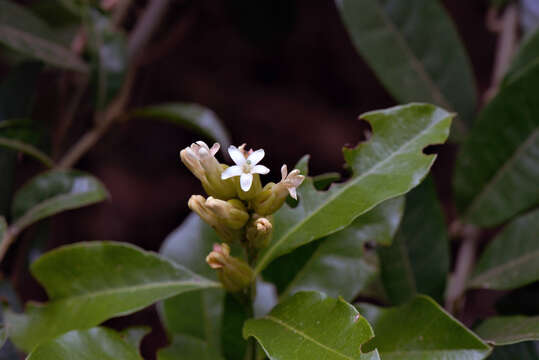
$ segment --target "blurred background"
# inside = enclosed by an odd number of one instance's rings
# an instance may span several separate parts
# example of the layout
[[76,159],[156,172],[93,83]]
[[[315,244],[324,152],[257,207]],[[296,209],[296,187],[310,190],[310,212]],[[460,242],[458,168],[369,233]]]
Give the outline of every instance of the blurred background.
[[[129,74],[130,88],[125,110],[170,102],[196,103],[213,110],[229,133],[234,144],[266,149],[265,163],[272,171],[268,177],[273,181],[280,178],[280,165],[287,164],[290,168],[305,154],[311,154],[310,170],[312,174],[336,171],[346,176],[341,151],[343,145],[353,146],[368,135],[368,128],[357,119],[361,113],[398,104],[354,47],[333,0],[235,0],[170,0],[164,9],[157,26],[146,43],[136,54],[136,69]],[[10,250],[2,266],[22,300],[45,300],[46,296],[28,273],[28,263],[42,252],[63,244],[96,239],[129,242],[150,250],[158,250],[165,237],[180,224],[188,212],[187,200],[191,194],[202,193],[201,185],[179,161],[179,150],[197,140],[213,141],[197,132],[162,121],[153,121],[141,116],[115,122],[93,147],[78,160],[75,167],[93,174],[105,184],[111,195],[110,200],[88,207],[63,213],[28,230]],[[62,154],[93,126],[96,108],[91,79],[68,126],[62,121],[82,80],[79,74],[39,63],[15,53],[4,45],[0,50],[0,81],[8,81],[18,67],[25,65],[26,80],[12,82],[34,103],[30,116],[43,129],[40,142],[54,154]],[[443,5],[454,25],[470,61],[476,84],[477,108],[481,106],[492,84],[501,35],[489,28],[489,18],[503,12],[502,2],[443,0]],[[67,8],[60,6],[63,0],[16,1],[54,28],[71,29],[66,44],[75,50],[88,39]],[[433,169],[439,195],[450,223],[455,210],[451,200],[451,177],[456,150],[456,144],[432,149],[440,155]],[[133,30],[153,1],[134,0],[118,15],[122,0],[94,2],[102,13],[121,17],[116,26],[127,33]],[[112,326],[151,324],[155,331],[144,341],[147,355],[156,353],[148,348],[165,345],[166,341],[160,330],[155,309],[151,308],[133,316],[111,321]],[[18,155],[13,177],[2,169],[2,186],[15,189],[43,169],[30,158]],[[522,12],[517,38],[537,24],[537,16],[531,11]],[[519,5],[537,7],[537,0],[528,0]],[[79,49],[82,58],[91,59],[91,55]]]

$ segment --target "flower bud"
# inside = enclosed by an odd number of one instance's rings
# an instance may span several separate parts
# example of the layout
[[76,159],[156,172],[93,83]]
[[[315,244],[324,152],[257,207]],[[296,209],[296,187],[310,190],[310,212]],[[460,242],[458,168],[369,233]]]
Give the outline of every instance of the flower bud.
[[288,174],[286,165],[283,165],[281,169],[282,178],[280,182],[276,184],[274,183],[268,183],[257,196],[253,201],[253,205],[255,212],[263,216],[275,213],[284,203],[289,193],[292,198],[297,199],[297,195],[296,188],[299,187],[304,180],[304,176],[300,175],[300,171],[296,169]]
[[198,141],[190,146],[184,149],[180,153],[180,157],[182,161],[189,169],[201,182],[203,187],[207,194],[222,199],[229,199],[236,196],[235,186],[233,180],[221,180],[221,174],[226,166],[219,163],[215,157],[215,155],[219,149],[220,145],[216,142],[210,149],[203,141]]
[[234,181],[237,194],[240,199],[246,201],[250,200],[254,198],[261,192],[262,188],[261,182],[259,174],[252,174],[253,178],[251,186],[247,192],[242,190],[239,177],[234,178]]
[[259,216],[260,215],[255,214],[250,221],[247,226],[246,233],[246,237],[250,246],[256,249],[260,249],[268,246],[271,239],[273,228],[271,221],[268,218]]
[[232,199],[227,201],[216,199],[210,196],[206,201],[206,206],[224,223],[229,227],[233,229],[241,229],[245,225],[249,218],[249,214],[248,214],[244,205],[241,201],[236,199]]
[[226,225],[225,221],[218,216],[207,204],[207,200],[203,196],[197,195],[192,195],[188,202],[188,205],[191,210],[195,212],[208,224],[214,229],[222,240],[226,242],[231,242],[240,241],[242,237],[242,230],[233,229]]
[[238,292],[250,286],[253,280],[254,276],[252,269],[247,263],[240,259],[230,256],[230,247],[224,243],[222,245],[214,244],[213,251],[206,257],[206,261],[212,269],[216,269],[219,273],[219,278],[224,288],[230,292]]

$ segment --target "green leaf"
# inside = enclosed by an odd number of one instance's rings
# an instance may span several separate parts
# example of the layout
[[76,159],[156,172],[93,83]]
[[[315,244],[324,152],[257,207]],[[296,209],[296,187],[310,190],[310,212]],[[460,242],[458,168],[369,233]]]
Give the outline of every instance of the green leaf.
[[539,168],[537,164],[539,160],[539,102],[536,95],[539,90],[539,65],[538,63],[502,89],[494,99],[484,108],[469,138],[462,146],[456,162],[454,186],[457,205],[466,221],[482,226],[493,226],[501,223],[522,212],[539,204]]
[[[473,117],[476,109],[476,87],[470,62],[451,20],[438,0],[336,0],[343,21],[357,50],[374,71],[384,86],[399,103],[417,101],[434,103],[449,110],[458,112],[459,118],[469,123]],[[467,127],[460,121],[454,124],[461,133]]]
[[16,193],[13,201],[12,210],[13,219],[17,228],[22,229],[40,220],[63,211],[82,207],[102,201],[108,197],[108,192],[100,181],[91,175],[79,171],[71,170],[51,170],[35,177],[29,181],[21,188]]
[[245,322],[252,316],[247,310],[244,304],[241,303],[234,295],[227,293],[225,297],[224,309],[222,323],[221,341],[222,343],[222,352],[225,358],[230,359],[244,359],[247,346],[247,342],[242,337],[242,328]]
[[378,253],[380,257],[381,276],[386,293],[393,304],[400,304],[409,300],[418,293],[427,294],[441,301],[446,285],[449,268],[449,243],[443,211],[437,197],[434,183],[430,177],[407,195],[406,206],[402,223],[393,243],[390,247],[378,247]]
[[[404,197],[399,197],[384,202],[373,209],[357,218],[350,226],[319,241],[312,243],[316,248],[305,257],[302,249],[312,245],[297,249],[293,252],[278,259],[268,267],[263,275],[279,272],[283,274],[271,274],[279,277],[286,278],[287,283],[280,297],[285,297],[289,294],[307,290],[319,291],[333,297],[341,296],[347,301],[351,301],[372,282],[378,272],[377,259],[369,259],[365,252],[365,242],[372,241],[377,243],[390,244],[397,230],[404,208]],[[294,272],[289,271],[295,264],[299,264],[299,268]]]
[[508,345],[521,342],[535,340],[539,340],[539,316],[530,317],[522,316],[501,316],[489,318],[480,324],[475,330],[478,335],[486,341],[494,345]]
[[468,286],[475,288],[485,288],[503,290],[516,288],[539,280],[539,244],[538,240],[539,228],[539,209],[519,217],[504,228],[502,232],[495,237],[481,256],[476,266]]
[[50,168],[54,167],[54,161],[46,154],[32,145],[24,143],[24,142],[17,140],[0,137],[0,146],[1,146],[22,152],[34,158],[39,161],[44,165]]
[[365,351],[377,349],[383,360],[416,360],[420,359],[437,360],[454,360],[458,359],[475,360],[485,359],[491,351],[490,347],[445,311],[433,300],[425,296],[418,296],[408,303],[397,307],[387,308],[381,308],[373,305],[363,304],[358,306],[359,310],[373,326],[376,337],[364,346]]
[[169,347],[159,350],[157,357],[158,360],[223,360],[216,350],[203,341],[197,338],[184,335],[174,335],[172,343]]
[[243,331],[244,338],[255,337],[262,346],[270,360],[321,359],[329,360],[356,359],[379,359],[378,352],[362,353],[360,349],[363,344],[375,335],[369,324],[352,306],[341,299],[333,299],[316,292],[300,292],[284,301],[272,310],[270,314],[258,319],[251,319],[246,322]]
[[133,346],[137,349],[140,349],[141,343],[145,336],[151,332],[151,327],[145,326],[135,326],[124,329],[119,333],[125,341]]
[[10,329],[10,337],[17,346],[26,351],[30,351],[37,345],[71,330],[88,328],[97,325],[110,318],[135,312],[155,302],[187,291],[220,286],[219,284],[201,277],[152,253],[144,251],[132,245],[108,242],[90,242],[71,245],[59,248],[42,256],[31,267],[32,274],[46,289],[50,302],[46,304],[29,304],[24,314],[6,313],[6,321]]
[[202,135],[220,143],[223,149],[227,149],[231,142],[230,137],[222,122],[213,111],[201,105],[190,103],[168,103],[136,109],[130,113],[130,117],[140,117],[161,119],[176,125],[190,129]]
[[[221,328],[223,311],[224,291],[220,289],[207,289],[183,294],[166,300],[159,304],[158,311],[167,331],[173,335],[178,334],[188,335],[200,339],[213,348],[221,349]],[[172,261],[189,269],[195,273],[210,279],[217,279],[216,272],[207,265],[205,258],[212,249],[213,244],[220,242],[214,230],[200,219],[195,213],[191,213],[178,228],[165,239],[160,251],[162,255]]]
[[255,273],[259,273],[274,259],[312,241],[331,234],[346,227],[356,218],[385,200],[404,194],[420,183],[421,179],[426,175],[435,159],[435,155],[425,155],[422,150],[429,145],[442,143],[447,139],[452,115],[441,109],[427,104],[411,104],[363,114],[361,118],[369,122],[374,133],[368,141],[360,144],[354,149],[344,149],[344,157],[354,173],[347,182],[332,185],[328,191],[320,192],[314,188],[310,179],[306,179],[299,189],[299,203],[294,209],[285,204],[275,215],[275,231],[272,242],[261,254],[255,268]]
[[489,358],[489,360],[539,360],[539,342],[528,342],[524,343],[520,343],[508,346],[498,347],[495,348],[492,354]]
[[86,330],[71,331],[55,339],[46,342],[40,345],[30,353],[26,360],[92,360],[96,359],[105,360],[143,360],[138,354],[137,349],[127,342],[122,339],[120,335],[112,330],[99,327]]
[[70,50],[62,46],[57,40],[53,32],[46,23],[21,6],[11,1],[4,0],[0,0],[0,42],[9,47],[28,56],[41,60],[52,65],[69,69],[83,72],[87,71],[87,66],[77,55]]
[[539,28],[526,36],[524,40],[523,40],[517,53],[514,57],[510,66],[503,80],[503,86],[507,85],[515,79],[518,79],[519,75],[534,66],[539,60]]

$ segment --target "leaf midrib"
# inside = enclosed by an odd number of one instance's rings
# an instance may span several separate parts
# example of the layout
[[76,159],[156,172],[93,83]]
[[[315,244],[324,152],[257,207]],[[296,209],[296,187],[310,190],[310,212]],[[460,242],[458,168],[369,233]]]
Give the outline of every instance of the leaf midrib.
[[298,335],[326,350],[345,359],[350,360],[355,360],[355,359],[339,352],[333,349],[311,337],[300,330],[295,328],[279,319],[274,317],[270,315],[268,315],[263,318],[276,323]]
[[[424,129],[409,140],[404,143],[387,157],[372,167],[364,173],[359,175],[356,177],[351,179],[327,199],[327,201],[323,202],[308,215],[283,235],[274,246],[265,253],[257,265],[254,270],[255,274],[259,274],[270,256],[286,239],[305,223],[308,221],[323,208],[327,206],[345,191],[356,185],[362,180],[390,160],[397,154],[400,154],[402,149],[406,148],[409,145],[429,132],[435,126],[447,118],[446,116],[438,121],[430,124],[430,126]],[[374,207],[377,204],[373,204],[370,208],[365,209],[357,214],[356,217]],[[437,155],[432,155],[418,154],[430,157],[434,160]],[[395,197],[403,193],[393,195]],[[325,234],[321,236],[328,235],[329,234]]]

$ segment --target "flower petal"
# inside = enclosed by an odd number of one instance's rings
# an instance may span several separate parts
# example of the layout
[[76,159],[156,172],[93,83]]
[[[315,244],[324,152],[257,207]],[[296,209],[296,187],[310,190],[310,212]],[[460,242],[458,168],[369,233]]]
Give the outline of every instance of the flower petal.
[[270,169],[265,166],[261,165],[255,165],[251,171],[252,174],[260,174],[264,175],[269,173],[270,171]]
[[293,188],[288,188],[289,193],[292,198],[296,200],[297,200],[297,192],[295,187],[291,187]]
[[284,181],[286,178],[288,174],[287,167],[287,166],[285,163],[281,168],[281,174],[282,176],[281,181]]
[[251,166],[253,166],[257,164],[264,158],[265,154],[264,150],[263,149],[259,149],[250,154],[247,159],[248,160],[251,162]]
[[242,166],[245,164],[246,160],[243,154],[239,149],[232,145],[228,148],[229,155],[236,164],[237,165],[241,167]]
[[224,180],[232,177],[239,176],[243,173],[242,168],[238,166],[231,166],[227,168],[221,173],[221,179]]
[[241,188],[244,192],[250,191],[249,190],[252,184],[253,179],[253,175],[252,174],[242,173],[240,178],[240,182]]
[[210,152],[213,156],[214,155],[218,152],[220,148],[220,144],[218,143],[214,143],[212,147],[210,148]]

